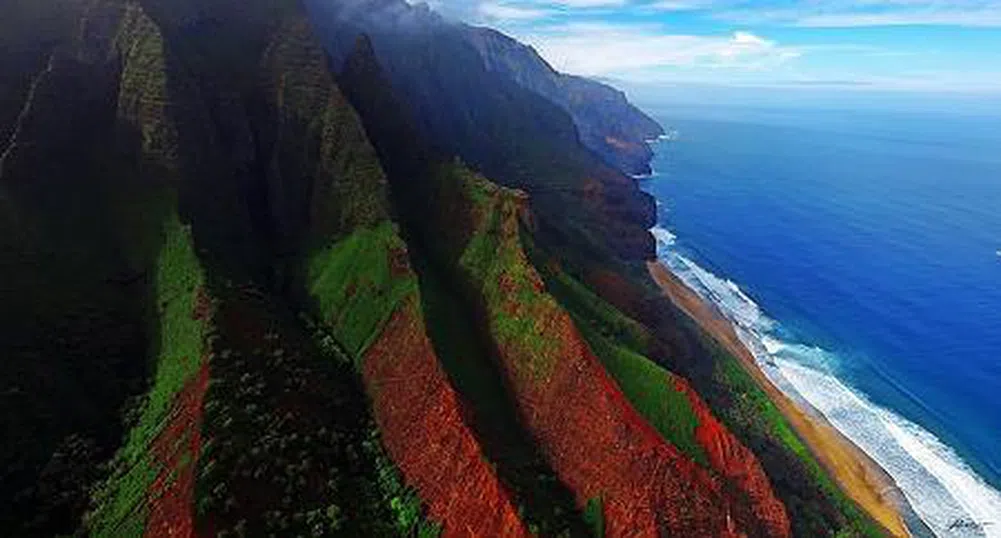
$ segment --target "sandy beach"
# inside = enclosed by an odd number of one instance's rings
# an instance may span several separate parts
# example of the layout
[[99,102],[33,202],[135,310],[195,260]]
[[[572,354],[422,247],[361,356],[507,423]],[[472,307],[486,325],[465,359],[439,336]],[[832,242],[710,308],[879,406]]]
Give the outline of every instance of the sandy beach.
[[868,456],[846,438],[814,410],[803,408],[775,387],[760,368],[752,354],[740,340],[732,326],[715,308],[705,302],[659,262],[649,262],[648,268],[652,277],[672,302],[684,311],[743,364],[745,368],[767,393],[802,439],[843,490],[893,536],[903,538],[910,537],[898,508],[902,497],[892,479]]

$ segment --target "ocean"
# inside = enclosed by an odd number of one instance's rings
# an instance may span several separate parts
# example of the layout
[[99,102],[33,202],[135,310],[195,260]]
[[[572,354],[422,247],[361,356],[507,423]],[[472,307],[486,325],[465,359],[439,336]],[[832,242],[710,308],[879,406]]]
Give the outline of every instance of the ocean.
[[890,473],[924,524],[938,537],[1001,537],[1001,118],[956,113],[866,110],[828,110],[800,107],[675,106],[653,103],[643,107],[675,134],[655,144],[654,174],[643,185],[659,202],[658,255],[677,275],[730,318],[771,379],[795,398],[811,405]]

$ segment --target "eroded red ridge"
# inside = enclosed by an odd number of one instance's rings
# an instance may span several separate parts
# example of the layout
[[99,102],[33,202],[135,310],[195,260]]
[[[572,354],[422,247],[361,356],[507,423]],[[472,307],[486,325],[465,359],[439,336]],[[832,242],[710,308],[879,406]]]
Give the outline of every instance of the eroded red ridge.
[[363,368],[365,383],[373,399],[373,408],[387,450],[400,469],[407,484],[415,488],[427,506],[429,517],[442,525],[442,537],[520,537],[529,535],[518,515],[510,496],[487,461],[478,442],[464,421],[460,402],[438,362],[424,329],[416,304],[412,300],[403,304],[393,315],[379,338],[366,353]]
[[[712,467],[725,481],[731,497],[744,497],[744,503],[750,505],[751,516],[757,522],[758,534],[771,537],[785,537],[791,535],[790,524],[784,505],[778,500],[764,471],[755,455],[746,447],[721,423],[714,416],[706,403],[682,377],[668,375],[667,383],[673,383],[677,390],[686,394],[699,421],[699,426],[696,431],[696,440],[705,451]],[[605,299],[627,310],[642,303],[634,288],[619,275],[609,271],[594,271],[589,276],[588,282],[600,292]]]
[[691,536],[733,538],[746,535],[742,527],[743,519],[733,512],[718,483],[710,474],[669,444],[633,409],[583,341],[567,315],[558,309],[538,325],[546,329],[545,336],[560,341],[561,353],[547,379],[541,380],[518,374],[509,367],[523,358],[518,350],[501,349],[502,362],[507,370],[526,421],[559,476],[576,494],[581,505],[593,498],[602,498],[607,536]]
[[197,538],[201,536],[196,530],[194,520],[195,472],[201,447],[201,428],[203,404],[209,381],[209,367],[205,360],[195,376],[188,380],[184,388],[177,396],[165,427],[155,440],[153,446],[154,460],[160,471],[148,491],[147,502],[149,510],[144,534],[146,538]]
[[705,451],[712,466],[719,473],[750,502],[754,516],[767,532],[766,536],[779,537],[787,537],[791,535],[790,523],[784,506],[777,498],[760,464],[752,452],[738,441],[712,414],[708,406],[683,378],[674,376],[675,388],[686,395],[700,423],[695,432],[696,439]]

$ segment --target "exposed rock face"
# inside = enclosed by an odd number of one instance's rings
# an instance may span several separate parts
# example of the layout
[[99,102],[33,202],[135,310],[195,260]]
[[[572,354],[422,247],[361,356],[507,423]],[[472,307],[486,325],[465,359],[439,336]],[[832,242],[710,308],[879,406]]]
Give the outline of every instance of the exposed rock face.
[[[366,119],[366,126],[397,185],[411,203],[413,234],[424,234],[437,255],[461,266],[455,279],[472,278],[473,303],[484,305],[476,316],[492,330],[500,371],[509,376],[507,384],[528,419],[525,424],[562,480],[566,481],[582,505],[596,498],[596,490],[609,503],[605,513],[605,529],[613,535],[631,527],[652,532],[669,528],[686,532],[714,533],[725,527],[726,516],[695,521],[672,520],[668,514],[686,511],[686,503],[697,503],[700,495],[724,504],[732,502],[731,515],[749,536],[788,536],[788,529],[782,529],[784,513],[778,506],[778,524],[771,529],[761,527],[742,493],[737,493],[669,446],[636,415],[587,350],[567,316],[545,296],[542,283],[530,267],[518,243],[518,227],[536,228],[525,193],[497,188],[454,165],[429,172],[420,168],[434,162],[433,151],[399,143],[416,133],[399,101],[379,83],[381,73],[367,39],[360,39],[341,78],[350,97]],[[635,457],[630,451],[652,450],[673,463],[662,467],[653,483],[696,482],[694,497],[658,497],[630,480],[644,480],[623,470],[613,479],[595,470],[606,463],[587,460],[589,439],[598,437],[597,445],[623,446],[620,442],[603,439],[611,434],[608,430],[636,428],[637,436],[624,445],[620,463],[624,470]],[[534,340],[532,328],[544,332],[549,343],[532,352],[522,346],[524,340]],[[558,382],[553,380],[569,371],[587,373],[589,380]],[[585,409],[582,415],[608,417],[609,424],[581,419],[573,409]],[[632,509],[642,505],[658,516],[645,520]],[[525,334],[508,325],[524,319]],[[551,423],[539,421],[549,412],[559,416]],[[435,211],[437,207],[451,208],[446,214]],[[582,439],[570,430],[588,432]],[[715,431],[726,436],[724,427]],[[549,394],[549,386],[560,394]],[[595,393],[594,386],[605,387]]]
[[204,364],[177,395],[169,416],[169,422],[154,442],[152,447],[159,471],[154,481],[149,487],[148,495],[152,500],[145,528],[144,536],[151,538],[166,536],[185,538],[193,538],[210,535],[195,531],[195,473],[202,446],[201,428],[203,423],[204,401],[209,381],[208,364]]
[[[741,444],[752,453],[768,479],[775,497],[784,505],[793,536],[883,536],[887,534],[829,484],[831,478],[818,472],[820,465],[801,445],[789,445],[788,439],[796,436],[787,424],[773,420],[772,404],[758,387],[741,370],[735,359],[722,353],[716,343],[690,324],[683,313],[661,294],[612,271],[595,268],[586,277],[589,287],[620,311],[643,324],[652,337],[647,344],[647,355],[654,361],[684,378],[712,410],[713,414]],[[717,457],[731,452],[739,469],[740,451],[724,441],[714,448]],[[700,429],[701,445],[712,447],[715,443],[708,434],[713,429]],[[771,519],[766,496],[766,502],[754,509],[766,521]],[[754,480],[741,487],[758,490]]]
[[[33,407],[10,402],[25,430],[45,431],[4,453],[4,499],[18,497],[17,507],[37,513],[38,522],[16,523],[17,514],[4,511],[0,528],[24,536],[69,533],[78,523],[90,482],[58,494],[72,505],[57,521],[43,506],[45,491],[30,486],[49,452],[78,428],[99,438],[100,458],[108,458],[123,433],[112,427],[122,401],[151,379],[112,474],[103,481],[85,527],[94,536],[187,536],[278,524],[278,519],[311,511],[319,499],[359,498],[341,506],[350,513],[322,523],[323,536],[341,528],[368,534],[406,533],[383,499],[408,494],[402,489],[364,497],[311,482],[282,484],[299,499],[299,506],[278,505],[267,482],[282,470],[255,471],[244,458],[251,448],[289,446],[231,430],[234,419],[251,423],[290,412],[287,402],[268,398],[284,389],[250,366],[269,348],[285,360],[322,360],[295,340],[304,337],[294,331],[278,331],[275,340],[263,339],[268,313],[227,291],[234,281],[289,292],[269,297],[279,305],[303,294],[295,292],[304,256],[360,229],[388,223],[389,208],[381,166],[354,112],[335,85],[325,55],[296,2],[183,2],[95,0],[70,24],[80,32],[53,50],[19,94],[23,100],[0,159],[0,198],[3,208],[2,318],[9,329],[29,320],[33,330],[3,331],[4,383],[19,377],[27,388],[51,378],[60,387],[33,395]],[[415,377],[413,391],[442,400],[424,411],[394,400],[401,394],[382,392],[376,407],[406,480],[421,496],[397,508],[411,511],[401,525],[415,525],[425,501],[446,534],[490,521],[448,501],[453,487],[494,491],[495,503],[473,503],[481,512],[495,514],[510,536],[525,530],[463,421],[460,405],[431,354],[413,350],[419,366],[440,376],[434,387]],[[263,426],[300,438],[308,428],[344,429],[342,443],[378,440],[368,423],[332,424],[307,418]],[[245,376],[265,393],[238,394],[205,389],[210,376],[218,387]],[[430,432],[385,411],[403,408],[444,416],[445,422],[424,421]],[[225,303],[220,320],[190,310],[204,294]],[[385,337],[394,342],[428,341],[420,325]],[[314,476],[348,454],[315,451]],[[432,481],[443,460],[466,472]],[[257,413],[202,413],[208,399],[216,409],[256,409]],[[334,319],[355,319],[363,305],[345,305]],[[278,512],[241,513],[234,506],[269,505]],[[384,320],[376,320],[360,338],[377,340]],[[392,463],[361,477],[370,480],[394,474]],[[418,434],[440,436],[440,450],[430,450]],[[394,355],[381,355],[374,366],[395,366]],[[418,451],[429,457],[426,469],[414,469]],[[200,431],[207,432],[213,452],[205,456]],[[306,398],[306,410],[321,412],[319,401]],[[452,438],[465,447],[457,454],[447,448]],[[209,365],[205,359],[210,353],[225,358]],[[144,357],[150,357],[154,371],[144,372]],[[325,387],[327,395],[340,392],[334,383]],[[363,399],[355,415],[365,417]]]

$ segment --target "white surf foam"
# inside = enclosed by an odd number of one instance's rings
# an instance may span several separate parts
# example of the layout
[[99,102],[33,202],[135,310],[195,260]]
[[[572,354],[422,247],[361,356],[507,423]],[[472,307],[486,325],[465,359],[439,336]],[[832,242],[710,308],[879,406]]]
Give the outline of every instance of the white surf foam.
[[889,410],[873,404],[867,397],[835,377],[838,357],[820,348],[784,340],[775,332],[779,326],[734,282],[717,276],[675,250],[678,238],[671,232],[660,227],[651,230],[657,239],[659,258],[687,285],[702,297],[716,305],[730,320],[741,339],[753,353],[764,371],[777,386],[799,401],[806,401],[849,439],[874,459],[894,480],[917,514],[939,538],[1001,538],[1001,493],[991,487],[966,464],[957,453],[926,430]]
[[659,227],[655,227],[650,230],[657,243],[657,249],[658,255],[661,251],[666,252],[670,247],[674,245],[676,241],[676,235],[665,228]]
[[781,375],[793,385],[799,394],[821,413],[841,432],[870,456],[891,475],[919,517],[940,537],[1001,537],[995,518],[1001,516],[1001,496],[984,483],[956,454],[923,428],[885,409],[875,405],[833,376],[789,360],[775,359]]
[[655,169],[651,166],[651,170],[649,173],[641,174],[631,174],[631,178],[638,180],[647,180],[655,178],[659,176]]
[[656,138],[648,139],[645,142],[648,144],[653,144],[658,142],[671,141],[676,141],[680,139],[680,132],[676,129],[670,129],[664,134],[657,136]]

